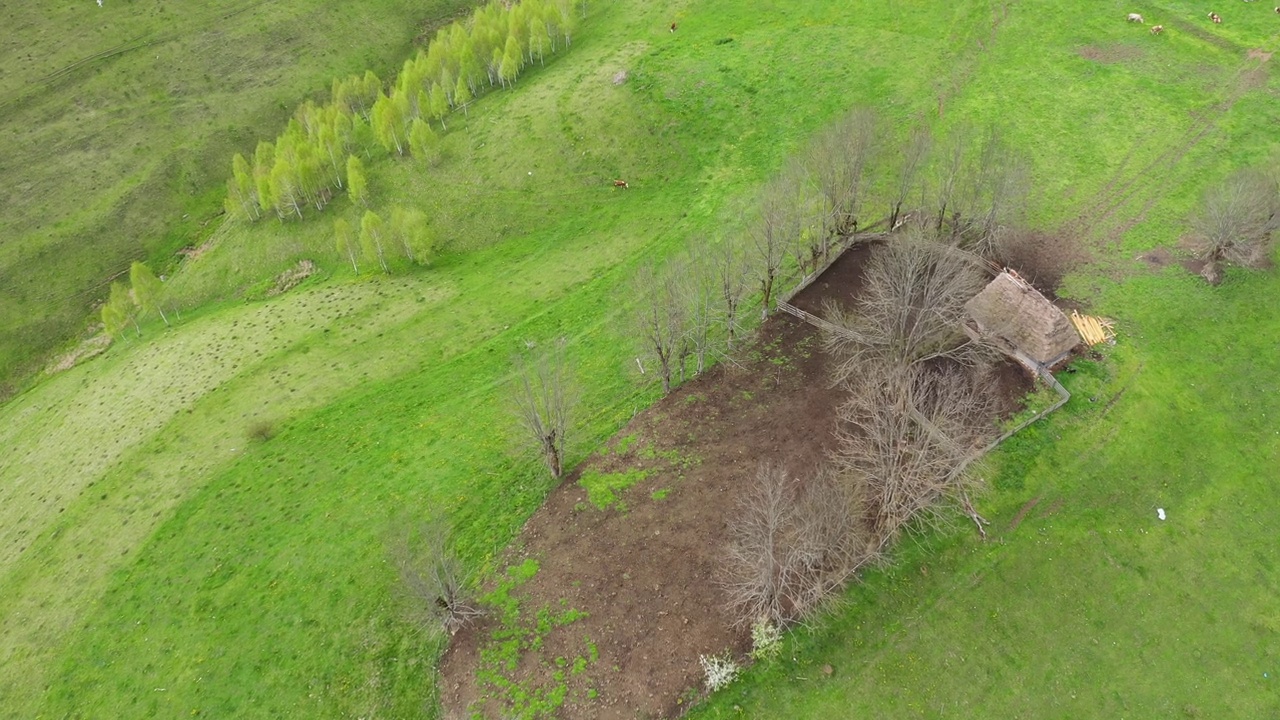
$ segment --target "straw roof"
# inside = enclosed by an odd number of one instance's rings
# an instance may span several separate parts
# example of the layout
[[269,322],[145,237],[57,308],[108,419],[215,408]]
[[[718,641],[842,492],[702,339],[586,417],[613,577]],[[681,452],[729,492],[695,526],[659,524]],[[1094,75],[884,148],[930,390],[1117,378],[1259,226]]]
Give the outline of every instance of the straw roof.
[[1065,314],[1026,282],[1006,271],[1001,273],[981,292],[966,304],[967,312],[983,334],[1001,339],[1042,365],[1051,365],[1063,359],[1080,341],[1080,337]]

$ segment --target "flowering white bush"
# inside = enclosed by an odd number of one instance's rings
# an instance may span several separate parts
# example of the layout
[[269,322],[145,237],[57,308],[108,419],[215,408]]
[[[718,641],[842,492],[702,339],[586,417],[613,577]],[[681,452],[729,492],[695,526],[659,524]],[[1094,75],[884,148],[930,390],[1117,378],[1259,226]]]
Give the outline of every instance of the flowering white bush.
[[727,651],[723,655],[711,656],[700,655],[700,662],[706,676],[706,686],[710,692],[715,692],[733,682],[740,668],[732,659]]
[[751,653],[752,659],[761,660],[774,657],[781,651],[781,630],[765,616],[761,616],[752,626],[751,631],[753,648]]

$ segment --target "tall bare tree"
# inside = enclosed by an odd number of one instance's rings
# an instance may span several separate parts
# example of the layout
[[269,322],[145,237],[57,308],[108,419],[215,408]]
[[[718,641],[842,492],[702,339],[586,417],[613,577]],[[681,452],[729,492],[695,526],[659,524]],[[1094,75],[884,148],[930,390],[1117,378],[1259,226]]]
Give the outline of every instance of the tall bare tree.
[[935,204],[935,225],[939,235],[949,238],[952,243],[978,254],[985,258],[995,258],[998,254],[1002,233],[1017,224],[1024,210],[1030,187],[1030,169],[1028,161],[1008,145],[998,127],[993,125],[982,134],[970,127],[961,127],[954,132],[941,159]]
[[632,317],[635,335],[639,340],[642,352],[656,362],[664,393],[671,392],[673,375],[677,367],[681,346],[685,339],[687,317],[679,274],[668,269],[662,270],[651,264],[642,268],[636,278],[634,288],[638,303]]
[[780,275],[788,248],[800,233],[802,220],[796,201],[803,193],[797,175],[786,173],[765,187],[761,194],[758,210],[750,228],[753,268],[761,288],[762,316],[766,318],[771,307],[776,283]]
[[437,519],[420,524],[402,523],[394,530],[389,545],[389,553],[401,579],[401,590],[408,601],[413,620],[429,625],[437,625],[451,635],[484,613],[473,597],[474,589],[471,577],[451,549],[451,533],[447,524]]
[[1280,194],[1275,177],[1256,170],[1244,170],[1235,173],[1206,193],[1199,209],[1191,220],[1191,231],[1188,243],[1196,258],[1203,262],[1202,276],[1211,283],[1216,284],[1221,281],[1222,266],[1228,264],[1254,268],[1265,260],[1273,244],[1275,234],[1280,228]]
[[537,455],[553,478],[559,479],[563,475],[566,449],[571,429],[572,414],[576,403],[578,391],[565,356],[565,340],[560,338],[550,348],[532,357],[519,356],[515,359],[516,371],[512,396],[515,416],[533,453]]
[[822,196],[826,216],[823,225],[828,237],[856,233],[865,199],[871,164],[879,145],[877,117],[873,109],[862,107],[852,110],[818,135],[807,152],[806,163]]
[[852,312],[830,302],[825,310],[826,318],[840,329],[826,334],[823,341],[836,360],[835,379],[840,382],[863,372],[863,366],[875,362],[902,367],[944,357],[975,365],[988,357],[988,351],[964,334],[965,304],[981,290],[985,281],[975,258],[961,250],[928,239],[925,230],[913,228],[908,235],[875,248],[866,267],[862,297]]
[[[716,323],[718,292],[716,272],[713,260],[700,245],[691,249],[678,266],[683,272],[683,277],[679,279],[681,292],[685,306],[686,327],[685,338],[686,353],[695,360],[695,375],[705,371],[708,356],[719,342],[719,338],[714,331]],[[683,381],[684,369],[682,361],[681,376]]]
[[965,126],[954,131],[948,138],[942,151],[937,157],[938,162],[934,202],[934,213],[935,229],[939,236],[943,234],[949,220],[953,217],[959,217],[962,211],[957,207],[961,205],[961,190],[965,183],[966,160],[972,138],[970,129]]
[[757,469],[730,527],[731,538],[721,579],[731,610],[739,624],[748,625],[763,619],[779,627],[811,615],[834,589],[838,589],[858,567],[871,558],[869,542],[859,523],[862,513],[853,494],[832,474],[821,472],[805,481],[791,478],[782,467],[762,463]]
[[972,374],[955,365],[925,366],[901,366],[885,363],[873,363],[863,367],[858,379],[850,383],[850,398],[838,411],[836,464],[845,480],[858,490],[866,506],[871,533],[881,548],[894,539],[910,521],[938,519],[948,497],[967,504],[967,494],[977,481],[964,471],[968,463],[995,433],[989,392],[984,393]]
[[740,306],[745,297],[749,279],[745,250],[737,240],[731,237],[724,237],[711,249],[709,256],[718,298],[718,311],[725,328],[727,349],[732,350],[738,329]]
[[902,146],[893,187],[894,194],[890,204],[889,229],[897,227],[902,215],[903,207],[908,197],[916,187],[932,146],[932,136],[928,126],[921,121],[912,128]]

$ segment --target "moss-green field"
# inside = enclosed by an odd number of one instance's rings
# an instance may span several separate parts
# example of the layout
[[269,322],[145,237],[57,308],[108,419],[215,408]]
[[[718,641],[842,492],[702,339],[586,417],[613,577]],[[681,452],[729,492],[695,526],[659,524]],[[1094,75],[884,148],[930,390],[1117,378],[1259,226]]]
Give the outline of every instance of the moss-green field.
[[231,154],[277,132],[298,102],[327,91],[331,77],[369,70],[388,76],[407,55],[416,36],[466,5],[462,0],[381,0],[357,3],[220,1],[200,4],[174,4],[157,0],[59,1],[4,4],[0,12],[0,204],[0,396],[23,381],[47,355],[85,327],[90,309],[106,297],[108,280],[127,269],[132,260],[149,260],[159,273],[169,271],[177,250],[198,240],[209,217],[220,208]]
[[[533,465],[516,455],[502,388],[515,353],[562,335],[583,387],[584,424],[573,456],[581,458],[659,394],[632,372],[634,351],[623,330],[630,278],[643,263],[739,231],[755,192],[814,131],[854,104],[874,105],[893,128],[925,116],[942,137],[957,127],[998,122],[1034,167],[1033,221],[1073,229],[1096,259],[1069,279],[1065,294],[1118,321],[1118,346],[1062,377],[1074,400],[995,454],[980,509],[994,521],[991,541],[980,543],[969,528],[907,540],[892,566],[870,573],[832,616],[789,637],[783,659],[759,666],[694,712],[699,717],[1267,717],[1279,713],[1280,577],[1274,558],[1280,317],[1275,273],[1234,272],[1216,289],[1172,266],[1156,273],[1135,257],[1156,246],[1175,246],[1202,190],[1234,169],[1276,162],[1280,148],[1280,80],[1248,50],[1280,47],[1280,15],[1241,3],[1213,27],[1196,3],[864,3],[593,0],[571,49],[451,118],[440,165],[381,157],[370,162],[372,206],[426,208],[449,246],[430,267],[356,278],[333,250],[332,219],[358,215],[344,196],[301,222],[224,226],[211,250],[174,272],[165,287],[183,317],[170,328],[151,318],[99,357],[42,381],[0,407],[0,715],[19,717],[432,717],[438,639],[406,621],[385,544],[396,521],[443,512],[455,523],[460,554],[480,572],[501,571],[495,558],[550,489]],[[92,74],[30,94],[25,83],[88,55],[50,39],[63,15],[30,11],[2,52],[49,58],[0,77],[2,142],[47,150],[82,86],[128,130],[99,141],[100,153],[55,167],[27,159],[59,193],[16,192],[21,153],[0,159],[9,190],[0,213],[4,273],[5,335],[17,358],[83,320],[84,304],[37,311],[39,291],[79,292],[135,252],[189,243],[208,213],[181,221],[187,204],[218,196],[228,155],[275,133],[294,101],[323,94],[331,74],[397,65],[424,10],[394,3],[322,10],[294,2],[250,7],[235,18],[271,16],[234,31],[259,41],[286,27],[325,61],[272,64],[272,82],[190,84],[183,97],[217,110],[194,125]],[[135,231],[106,251],[83,239],[111,221],[114,201],[84,190],[93,170],[112,174],[110,198],[144,193]],[[170,42],[113,59],[148,64],[155,79],[187,57],[193,77],[222,78],[213,54]],[[282,296],[264,298],[270,278],[305,257],[323,272]],[[168,31],[145,5],[119,3],[134,13],[111,32],[123,38]],[[1123,19],[1135,8],[1167,30],[1157,37]],[[139,142],[149,165],[117,182]],[[82,276],[25,258],[65,257]],[[188,10],[193,28],[221,17],[207,8]],[[32,231],[48,212],[64,219]],[[1042,498],[1012,529],[1020,507]]]

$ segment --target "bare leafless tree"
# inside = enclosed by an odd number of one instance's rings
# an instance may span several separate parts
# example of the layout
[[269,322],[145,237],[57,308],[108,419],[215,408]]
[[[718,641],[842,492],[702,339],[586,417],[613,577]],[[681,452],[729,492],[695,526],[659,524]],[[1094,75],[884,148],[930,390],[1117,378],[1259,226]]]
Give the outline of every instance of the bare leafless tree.
[[661,269],[652,264],[642,267],[635,280],[634,293],[638,302],[632,317],[632,324],[642,352],[657,363],[664,394],[671,391],[674,372],[677,368],[682,346],[686,339],[687,319],[680,273],[669,268]]
[[520,356],[515,359],[516,374],[513,381],[512,402],[515,417],[526,441],[553,477],[557,479],[563,476],[566,449],[571,429],[571,418],[578,392],[565,355],[565,340],[559,339],[549,348],[532,357]]
[[877,117],[873,109],[860,107],[852,110],[829,127],[818,134],[806,153],[806,162],[822,196],[826,215],[824,226],[827,236],[845,235],[857,232],[870,178],[869,173],[874,156],[880,145]]
[[824,334],[825,345],[835,359],[835,382],[841,382],[863,371],[861,367],[871,362],[906,366],[944,357],[970,364],[980,364],[991,355],[964,333],[965,304],[983,288],[985,281],[976,259],[963,251],[928,239],[922,230],[915,228],[906,235],[874,248],[865,271],[862,296],[852,312],[830,302],[825,309],[825,318],[840,330]]
[[897,227],[902,215],[903,207],[912,191],[917,186],[921,172],[927,162],[932,143],[932,135],[928,126],[921,121],[910,130],[899,155],[895,180],[893,188],[894,192],[890,205],[889,229]]
[[393,532],[389,545],[389,553],[400,577],[402,592],[408,602],[410,613],[415,621],[428,625],[437,625],[451,635],[484,613],[474,598],[471,578],[451,548],[451,533],[447,523],[439,519],[421,523],[401,522]]
[[967,369],[949,363],[903,366],[877,362],[863,368],[862,374],[850,384],[850,398],[838,411],[836,466],[846,483],[857,489],[865,503],[871,533],[881,548],[893,540],[909,522],[941,519],[945,500],[952,498],[965,502],[976,480],[963,470],[995,433],[990,395]]
[[752,252],[751,256],[754,272],[761,285],[762,318],[767,316],[772,304],[775,284],[780,275],[787,250],[800,231],[803,220],[795,202],[803,193],[798,177],[788,172],[764,187],[761,195],[757,213],[749,229]]
[[953,132],[947,139],[944,147],[937,157],[937,163],[934,199],[934,216],[935,230],[939,235],[943,234],[949,218],[959,215],[961,211],[956,208],[960,203],[960,190],[965,184],[964,176],[969,145],[971,141],[970,132],[966,127]]
[[782,195],[783,201],[789,210],[785,252],[790,255],[797,274],[802,276],[820,264],[827,253],[832,237],[825,229],[826,213],[823,199],[815,190],[810,169],[803,163],[793,159],[786,164],[775,186]]
[[998,128],[993,125],[987,133],[969,180],[970,208],[968,218],[962,218],[953,231],[961,240],[961,246],[985,258],[992,258],[997,255],[1002,234],[1019,223],[1024,213],[1030,187],[1030,163],[1007,144]]
[[[714,331],[716,323],[719,297],[717,276],[713,258],[706,253],[700,243],[690,250],[678,266],[684,271],[680,282],[680,289],[685,307],[684,314],[686,318],[685,342],[686,352],[695,360],[695,375],[705,371],[708,357],[721,340]],[[684,370],[682,362],[681,375],[683,380]]]
[[948,145],[940,159],[935,200],[935,228],[939,235],[946,237],[954,244],[989,259],[997,256],[1002,233],[1017,224],[1025,208],[1030,186],[1029,163],[1006,143],[998,127],[992,125],[983,135],[968,126],[957,129],[949,139]]
[[1202,276],[1212,284],[1220,283],[1223,265],[1255,267],[1265,261],[1273,245],[1275,233],[1280,229],[1280,194],[1275,177],[1256,170],[1244,170],[1235,173],[1206,193],[1198,211],[1192,218],[1188,244],[1197,259],[1203,262]]
[[722,579],[731,611],[740,624],[747,625],[764,619],[780,627],[812,614],[832,591],[839,588],[869,557],[869,543],[860,526],[861,512],[847,486],[828,473],[820,473],[804,482],[790,478],[783,468],[763,463],[757,470],[730,528],[731,538]]
[[731,237],[724,237],[711,250],[709,254],[711,267],[718,297],[718,313],[725,329],[727,349],[732,350],[738,330],[740,306],[746,294],[749,278],[745,251],[741,244]]

